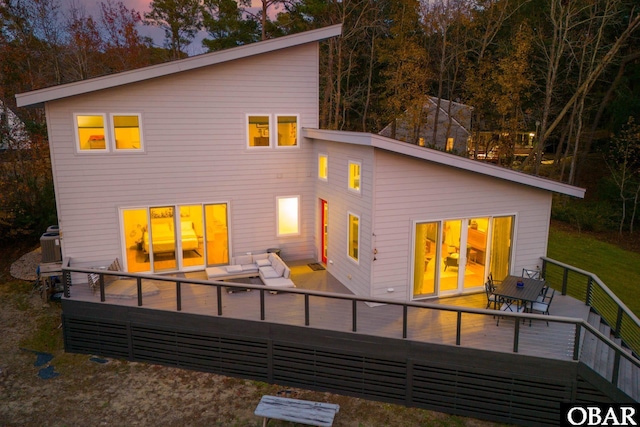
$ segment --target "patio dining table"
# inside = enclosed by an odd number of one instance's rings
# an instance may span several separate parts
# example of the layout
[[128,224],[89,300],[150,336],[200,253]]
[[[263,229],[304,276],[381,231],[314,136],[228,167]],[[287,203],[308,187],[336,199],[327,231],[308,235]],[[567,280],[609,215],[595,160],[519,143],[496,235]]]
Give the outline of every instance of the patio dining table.
[[[494,293],[499,300],[503,302],[503,306],[500,310],[518,312],[524,310],[526,311],[527,304],[535,302],[538,296],[545,285],[545,281],[536,279],[526,278],[520,276],[508,275],[501,283],[497,284]],[[524,285],[519,288],[516,284],[521,281]],[[512,306],[516,303],[516,307]]]

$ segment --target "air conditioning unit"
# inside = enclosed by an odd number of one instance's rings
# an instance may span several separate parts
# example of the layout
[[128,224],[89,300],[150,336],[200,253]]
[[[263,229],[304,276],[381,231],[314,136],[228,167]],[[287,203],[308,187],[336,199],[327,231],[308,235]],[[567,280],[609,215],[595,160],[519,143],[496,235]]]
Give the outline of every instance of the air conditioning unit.
[[42,263],[62,262],[60,239],[59,233],[55,232],[49,232],[43,234],[40,239],[41,248],[42,254]]
[[59,234],[59,226],[57,225],[52,225],[47,228],[46,233],[55,233]]

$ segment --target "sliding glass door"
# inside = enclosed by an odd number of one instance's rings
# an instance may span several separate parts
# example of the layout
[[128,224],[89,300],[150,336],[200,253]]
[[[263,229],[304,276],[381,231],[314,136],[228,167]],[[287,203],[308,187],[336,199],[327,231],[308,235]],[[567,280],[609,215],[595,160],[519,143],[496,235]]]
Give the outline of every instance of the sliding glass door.
[[495,278],[500,279],[506,276],[510,270],[511,254],[511,244],[513,228],[513,215],[502,217],[480,217],[416,223],[414,233],[413,299],[435,296],[460,294],[468,291],[481,290],[490,271]]
[[122,236],[125,263],[128,272],[158,272],[200,270],[207,266],[228,263],[229,245],[227,203],[219,204],[199,204],[121,209]]

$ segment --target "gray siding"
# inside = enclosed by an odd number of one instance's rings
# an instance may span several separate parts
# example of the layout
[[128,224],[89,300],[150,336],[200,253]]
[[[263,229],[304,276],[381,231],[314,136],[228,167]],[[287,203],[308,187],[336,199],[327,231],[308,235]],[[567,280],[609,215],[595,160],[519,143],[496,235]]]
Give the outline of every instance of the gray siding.
[[[328,271],[355,294],[366,296],[370,295],[372,252],[372,242],[371,229],[373,221],[373,212],[372,205],[374,189],[373,185],[374,167],[374,156],[372,148],[354,145],[323,141],[315,141],[315,177],[318,199],[328,200]],[[358,215],[360,219],[359,264],[354,263],[347,255],[348,241],[348,212]],[[348,189],[348,167],[349,161],[356,161],[361,163],[361,193],[358,195]],[[328,179],[325,183],[317,178],[317,159],[320,152],[328,155]]]
[[[372,231],[376,236],[377,259],[373,266],[372,296],[407,300],[411,298],[412,240],[414,221],[422,221],[489,216],[516,215],[512,272],[519,274],[524,266],[530,268],[540,265],[540,256],[546,255],[549,218],[551,205],[551,193],[522,185],[515,184],[474,173],[422,161],[376,149],[375,169],[375,185],[376,191],[374,201],[375,223]],[[394,288],[394,293],[388,293],[387,288]]]
[[[126,207],[214,202],[230,202],[231,254],[281,247],[283,258],[301,259],[315,256],[314,237],[314,182],[309,179],[313,165],[311,144],[300,140],[300,148],[266,149],[250,150],[246,148],[246,113],[300,114],[300,127],[318,127],[318,46],[313,43],[305,45],[111,89],[47,103],[47,115],[59,216],[61,223],[64,256],[72,257],[78,265],[95,265],[121,256],[118,208]],[[141,113],[145,153],[124,154],[76,153],[73,120],[73,113]],[[276,196],[299,195],[301,199],[301,235],[279,239],[276,235]]]

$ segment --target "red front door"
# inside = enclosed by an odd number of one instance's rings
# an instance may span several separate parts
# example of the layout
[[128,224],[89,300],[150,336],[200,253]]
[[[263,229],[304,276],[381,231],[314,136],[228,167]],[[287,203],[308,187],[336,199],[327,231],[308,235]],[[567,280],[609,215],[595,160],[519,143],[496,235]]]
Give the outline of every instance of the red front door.
[[327,201],[321,199],[321,254],[321,258],[323,263],[327,263],[327,238],[328,230],[327,226],[328,216],[328,205]]

